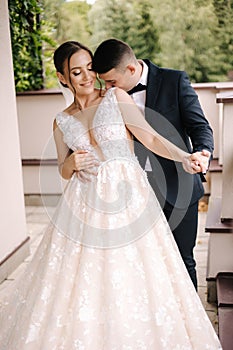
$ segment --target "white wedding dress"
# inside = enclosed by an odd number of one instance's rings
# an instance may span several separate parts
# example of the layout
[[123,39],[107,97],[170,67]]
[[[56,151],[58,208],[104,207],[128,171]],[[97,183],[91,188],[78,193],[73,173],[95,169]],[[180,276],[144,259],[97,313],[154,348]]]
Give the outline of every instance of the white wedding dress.
[[93,121],[91,134],[96,143],[96,148],[90,144],[90,134],[76,117],[60,112],[55,119],[64,136],[64,140],[71,149],[86,149],[97,154],[101,161],[97,176],[92,176],[91,182],[82,183],[75,174],[68,183],[55,213],[32,260],[23,276],[8,290],[2,305],[0,320],[0,350],[192,350],[210,350],[221,349],[219,341],[187,273],[163,213],[142,169],[130,149],[123,120],[117,104],[114,89],[109,89],[98,108]]

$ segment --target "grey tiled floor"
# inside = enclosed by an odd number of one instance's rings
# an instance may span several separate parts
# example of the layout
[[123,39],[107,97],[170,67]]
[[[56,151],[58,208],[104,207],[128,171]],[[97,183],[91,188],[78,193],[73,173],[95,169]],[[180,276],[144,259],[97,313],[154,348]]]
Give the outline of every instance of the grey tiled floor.
[[[206,216],[206,212],[199,212],[199,221],[197,242],[195,250],[195,256],[197,264],[198,282],[198,293],[205,309],[217,333],[218,331],[218,325],[217,312],[216,305],[209,304],[206,300],[207,294],[207,284],[205,278],[206,274],[207,258],[208,236],[204,229],[205,225]],[[28,234],[31,238],[30,242],[30,255],[1,285],[0,283],[0,289],[11,283],[18,276],[23,272],[26,266],[31,259],[42,237],[43,233],[46,228],[49,221],[49,217],[54,213],[55,207],[48,207],[45,211],[44,207],[38,207],[26,206],[26,213]]]
[[197,238],[196,245],[194,252],[197,265],[198,287],[198,293],[204,307],[217,334],[218,332],[218,325],[217,308],[215,304],[211,304],[207,302],[207,286],[206,277],[207,259],[208,241],[209,237],[209,233],[205,233],[206,212],[199,212],[199,217],[198,234]]

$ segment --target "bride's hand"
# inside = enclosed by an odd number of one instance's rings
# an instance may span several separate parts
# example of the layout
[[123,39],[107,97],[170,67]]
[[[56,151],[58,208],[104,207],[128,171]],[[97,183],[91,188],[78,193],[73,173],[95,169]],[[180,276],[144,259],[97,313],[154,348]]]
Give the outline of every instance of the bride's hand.
[[[75,172],[77,176],[79,172],[86,172],[93,173],[93,175],[96,170],[94,168],[99,166],[100,163],[98,159],[90,152],[86,150],[79,150],[75,151],[67,157],[65,158],[64,162],[62,162],[58,165],[59,167],[59,171],[63,178],[67,180],[71,178]],[[82,174],[81,177],[83,177]]]
[[86,171],[91,168],[95,167],[99,165],[99,162],[91,152],[84,150],[76,150],[78,151],[74,151],[69,157],[72,165],[73,170],[77,172],[82,171]]
[[182,164],[185,171],[191,174],[199,173],[201,172],[205,174],[208,168],[209,163],[210,153],[209,151],[203,150],[203,151],[194,153],[184,157]]
[[85,183],[85,182],[89,182],[91,181],[93,176],[97,176],[97,169],[98,168],[94,167],[89,169],[77,171],[76,174],[76,175],[79,179],[81,181]]
[[190,156],[186,156],[184,157],[182,162],[183,168],[185,171],[191,174],[195,174],[197,171],[194,170],[195,167],[197,167],[196,163],[191,161],[191,154]]
[[97,167],[99,166],[100,162],[94,157],[92,153],[85,150],[78,150],[73,152],[70,156],[70,158],[73,164],[73,169],[76,173],[76,176],[83,182],[90,182],[92,177],[93,176],[97,176]]

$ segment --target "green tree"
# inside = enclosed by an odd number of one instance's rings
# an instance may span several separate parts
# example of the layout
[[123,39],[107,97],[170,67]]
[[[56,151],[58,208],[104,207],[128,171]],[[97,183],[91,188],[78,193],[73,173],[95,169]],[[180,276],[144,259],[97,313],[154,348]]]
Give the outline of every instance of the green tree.
[[233,50],[233,0],[213,0],[216,17],[217,15],[218,23],[216,30],[216,38],[219,44],[219,48],[222,56],[221,60],[221,64],[219,66],[219,77],[228,75],[229,79],[233,80],[233,54],[232,56]]
[[8,2],[12,48],[13,61],[14,67],[14,72],[16,91],[37,90],[43,88],[42,48],[42,43],[40,22],[40,18],[42,11],[42,5],[40,1],[32,0],[26,0],[22,1],[18,0],[9,0]]
[[97,47],[100,42],[111,37],[117,38],[126,42],[131,46],[138,57],[143,57],[152,58],[159,49],[157,28],[151,18],[150,12],[151,8],[151,4],[149,0],[131,0],[126,2],[123,0],[97,0],[90,11],[89,15],[90,25],[92,29],[92,43],[93,47]]
[[74,40],[79,41],[87,45],[89,44],[90,35],[90,31],[87,18],[87,14],[90,9],[90,5],[83,1],[73,1],[71,2],[64,2],[60,8],[60,11],[59,18],[60,16],[59,25],[57,28],[56,37],[56,41],[59,43],[69,40]]
[[130,27],[129,34],[127,40],[126,40],[133,49],[137,57],[142,58],[147,58],[154,61],[154,57],[160,52],[159,37],[158,31],[155,23],[152,19],[151,14],[151,2],[147,0],[138,0],[134,3],[135,15],[135,24]]
[[133,8],[132,1],[116,0],[97,0],[93,6],[89,13],[89,22],[92,29],[92,37],[91,39],[92,47],[97,47],[100,42],[108,38],[113,37],[120,39],[124,41],[127,41],[129,30],[133,22],[134,9]]
[[100,42],[110,37],[115,37],[125,41],[131,46],[138,58],[148,58],[161,66],[186,70],[192,81],[198,82],[227,80],[227,74],[232,74],[233,60],[233,39],[232,35],[233,21],[233,0],[112,0],[97,0],[92,6],[81,0],[69,2],[65,0],[8,0],[9,10],[16,89],[20,91],[39,89],[44,86],[48,88],[58,86],[52,58],[55,47],[67,40],[77,40],[87,45],[94,51]]
[[192,81],[201,82],[216,80],[219,64],[221,61],[221,54],[215,36],[215,29],[217,25],[217,19],[214,12],[214,8],[211,0],[164,0],[162,6],[160,0],[153,0],[153,7],[152,11],[158,27],[159,28],[161,52],[158,58],[162,63],[163,66],[179,69],[183,69],[187,71]]
[[44,43],[43,51],[45,75],[45,86],[48,88],[54,87],[58,84],[53,63],[53,53],[56,47],[65,41],[72,40],[80,41],[88,46],[90,42],[90,31],[88,21],[88,12],[91,6],[83,1],[66,2],[65,0],[44,0],[43,32],[51,39]]

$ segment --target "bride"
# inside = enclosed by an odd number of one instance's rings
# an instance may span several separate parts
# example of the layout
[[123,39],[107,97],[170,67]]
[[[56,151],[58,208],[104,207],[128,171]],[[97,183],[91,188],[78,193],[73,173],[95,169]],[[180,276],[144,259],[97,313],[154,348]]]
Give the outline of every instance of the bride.
[[218,338],[204,310],[183,263],[161,208],[133,152],[132,134],[148,148],[159,155],[182,163],[185,170],[191,173],[205,171],[200,160],[178,148],[155,132],[147,123],[127,93],[117,88],[104,91],[95,88],[96,75],[92,68],[92,54],[89,49],[77,42],[69,41],[57,48],[54,55],[54,61],[58,77],[62,85],[70,89],[74,96],[74,102],[65,110],[57,115],[54,121],[54,137],[57,149],[59,170],[62,177],[69,180],[54,215],[32,260],[22,278],[15,282],[14,288],[4,300],[0,318],[0,350],[143,350],[185,350],[222,349]]

